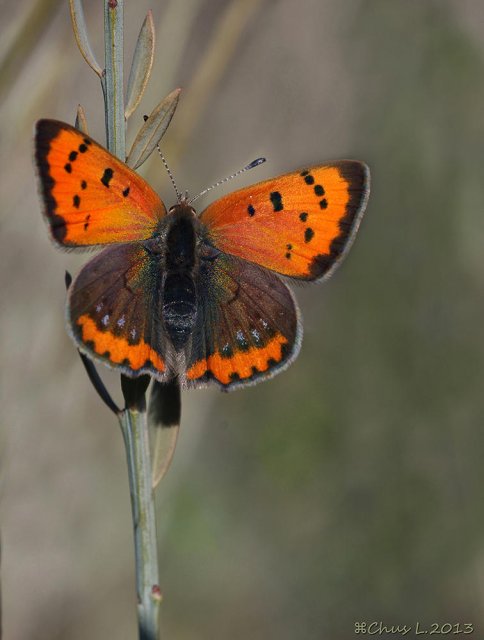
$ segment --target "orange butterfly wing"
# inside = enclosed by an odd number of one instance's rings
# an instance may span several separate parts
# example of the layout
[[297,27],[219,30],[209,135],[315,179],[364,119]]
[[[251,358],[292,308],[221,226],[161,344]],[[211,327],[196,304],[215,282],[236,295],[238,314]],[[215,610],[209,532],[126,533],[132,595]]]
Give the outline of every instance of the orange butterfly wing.
[[36,124],[35,153],[41,193],[44,204],[44,214],[49,224],[52,236],[58,246],[70,248],[125,242],[149,238],[153,233],[161,217],[166,214],[166,209],[159,197],[140,176],[85,134],[62,122],[51,120],[41,120]]
[[355,161],[341,161],[333,164],[320,166],[291,173],[259,183],[232,193],[216,201],[202,212],[200,219],[208,228],[209,240],[222,251],[248,260],[283,275],[304,280],[314,280],[329,276],[348,250],[353,240],[366,205],[369,192],[369,170],[363,163]]

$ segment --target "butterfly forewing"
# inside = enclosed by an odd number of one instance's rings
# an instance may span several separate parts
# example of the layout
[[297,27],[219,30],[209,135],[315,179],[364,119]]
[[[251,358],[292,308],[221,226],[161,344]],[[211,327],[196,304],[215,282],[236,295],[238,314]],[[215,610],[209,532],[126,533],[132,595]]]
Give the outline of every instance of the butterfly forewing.
[[365,207],[369,188],[369,173],[365,164],[355,161],[341,161],[333,164],[305,169],[262,182],[235,192],[216,201],[202,212],[200,219],[208,227],[210,239],[217,248],[232,255],[238,256],[289,277],[305,280],[315,280],[330,274],[349,248],[356,232]]
[[62,247],[76,248],[146,239],[152,235],[160,218],[167,213],[159,197],[141,177],[85,134],[64,123],[52,120],[40,120],[36,125],[35,155],[44,210],[54,241]]
[[299,349],[302,328],[296,303],[288,287],[274,274],[258,266],[235,257],[220,253],[216,258],[206,261],[202,257],[198,284],[199,304],[197,319],[193,334],[192,346],[187,358],[186,376],[189,386],[201,386],[214,381],[226,390],[254,383],[270,377],[287,366],[296,356]]
[[87,263],[70,287],[67,314],[70,332],[81,350],[91,356],[119,369],[128,376],[136,376],[147,373],[162,381],[168,376],[167,355],[169,351],[161,317],[161,285],[162,275],[158,261],[144,249],[142,243],[129,243],[107,248]]

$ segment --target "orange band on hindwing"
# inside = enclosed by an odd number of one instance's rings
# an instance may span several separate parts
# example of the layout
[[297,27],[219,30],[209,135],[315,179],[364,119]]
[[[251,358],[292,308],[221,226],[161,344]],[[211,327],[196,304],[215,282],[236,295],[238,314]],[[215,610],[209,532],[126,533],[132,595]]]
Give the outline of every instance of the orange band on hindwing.
[[252,347],[244,352],[235,352],[233,356],[229,357],[224,356],[220,353],[216,353],[203,360],[196,362],[187,372],[187,379],[192,380],[201,378],[208,373],[221,383],[227,385],[236,380],[246,380],[266,371],[283,360],[283,347],[289,342],[281,334],[277,334],[265,347]]
[[67,319],[71,334],[81,350],[118,368],[126,375],[133,376],[148,373],[162,380],[166,378],[166,343],[163,337],[163,329],[153,319],[153,305],[160,285],[158,279],[161,275],[156,268],[156,260],[138,243],[127,243],[106,248],[84,266],[69,288]]
[[108,331],[103,331],[98,329],[95,321],[87,315],[83,315],[76,322],[80,329],[83,343],[92,345],[92,350],[99,356],[115,364],[120,364],[134,371],[144,368],[153,368],[161,372],[165,371],[165,364],[161,357],[152,349],[150,345],[141,339],[137,344],[130,344],[126,338],[116,336]]

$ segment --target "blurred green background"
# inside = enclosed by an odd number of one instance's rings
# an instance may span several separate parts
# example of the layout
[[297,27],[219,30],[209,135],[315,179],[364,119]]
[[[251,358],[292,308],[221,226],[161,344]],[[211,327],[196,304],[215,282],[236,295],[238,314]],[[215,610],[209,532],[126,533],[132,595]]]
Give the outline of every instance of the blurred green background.
[[[270,162],[227,186],[225,191],[301,166],[339,158],[359,158],[371,165],[373,184],[367,214],[348,259],[330,282],[296,291],[306,322],[301,354],[289,370],[267,383],[228,395],[208,390],[184,393],[182,430],[173,466],[157,492],[164,638],[182,640],[216,639],[351,640],[356,621],[392,624],[473,623],[475,639],[484,636],[484,432],[482,319],[484,314],[484,182],[482,177],[484,129],[484,4],[479,0],[126,0],[126,60],[128,64],[145,12],[152,7],[158,36],[155,66],[143,105],[131,120],[131,139],[146,112],[177,85],[185,89],[163,146],[180,188],[195,193],[261,154]],[[1,204],[1,406],[0,439],[3,626],[6,640],[130,640],[136,636],[134,577],[130,504],[122,438],[116,421],[93,392],[64,328],[64,268],[75,272],[86,257],[54,252],[40,214],[31,159],[31,127],[39,116],[72,121],[79,101],[85,107],[92,135],[103,141],[103,103],[98,80],[79,55],[70,25],[67,2],[56,0],[1,0],[0,80]],[[91,0],[84,3],[93,46],[102,61],[102,3]],[[158,157],[141,171],[170,205],[175,196]]]

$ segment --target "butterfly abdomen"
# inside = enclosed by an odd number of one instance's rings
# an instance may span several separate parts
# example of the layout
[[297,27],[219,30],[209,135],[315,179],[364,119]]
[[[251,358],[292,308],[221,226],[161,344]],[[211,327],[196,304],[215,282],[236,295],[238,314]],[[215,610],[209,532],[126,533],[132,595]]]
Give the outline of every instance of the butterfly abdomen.
[[187,342],[194,328],[197,314],[197,295],[195,283],[194,272],[196,265],[196,239],[192,215],[180,205],[180,210],[174,213],[166,238],[166,249],[165,274],[163,289],[163,317],[166,330],[171,342],[177,351],[181,350]]
[[189,274],[176,272],[167,274],[165,281],[163,303],[163,317],[166,330],[171,341],[176,350],[182,349],[185,345],[193,330],[195,324],[197,308],[196,291],[193,278]]

